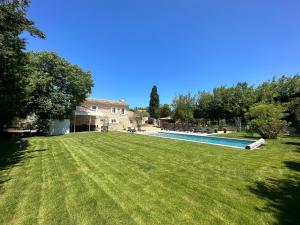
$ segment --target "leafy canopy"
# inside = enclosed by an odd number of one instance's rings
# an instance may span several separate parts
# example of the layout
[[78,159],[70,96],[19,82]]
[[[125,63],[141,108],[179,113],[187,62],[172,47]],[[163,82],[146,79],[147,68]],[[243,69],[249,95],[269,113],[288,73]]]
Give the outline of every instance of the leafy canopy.
[[90,72],[84,71],[77,66],[71,64],[56,54],[51,52],[42,52],[38,53],[30,53],[29,56],[30,59],[31,79],[34,88],[31,94],[31,102],[29,110],[33,112],[43,119],[52,118],[62,119],[70,115],[75,108],[82,103],[90,92],[93,85]]
[[16,116],[20,116],[24,114],[24,105],[28,104],[29,84],[29,72],[27,67],[28,61],[28,57],[24,51],[26,47],[26,40],[19,36],[24,32],[28,32],[30,35],[45,38],[45,36],[39,29],[35,27],[34,22],[26,17],[26,10],[29,4],[29,0],[12,0],[10,1],[0,1],[0,77],[0,131],[2,131],[4,125],[8,123]]
[[164,104],[162,105],[161,105],[159,110],[160,118],[167,117],[171,116],[171,109],[169,105],[168,104]]
[[180,95],[176,96],[173,100],[172,106],[174,111],[174,115],[173,117],[175,121],[179,121],[184,123],[188,123],[193,121],[194,119],[194,113],[196,105],[195,97],[193,95],[189,94],[185,95]]
[[248,113],[246,113],[246,117],[247,117],[249,121],[248,125],[250,130],[258,133],[264,138],[273,138],[271,139],[277,138],[277,136],[287,124],[287,122],[283,119],[285,116],[286,107],[280,104],[262,103],[261,103],[251,107]]

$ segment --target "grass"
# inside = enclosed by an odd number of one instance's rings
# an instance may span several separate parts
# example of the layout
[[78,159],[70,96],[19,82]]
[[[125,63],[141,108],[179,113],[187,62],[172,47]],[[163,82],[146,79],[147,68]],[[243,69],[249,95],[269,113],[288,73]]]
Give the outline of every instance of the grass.
[[[35,137],[26,139],[21,148],[19,142],[11,140],[0,143],[0,224],[18,225],[23,224],[63,225],[74,224],[208,224],[300,224],[300,138],[283,138],[267,141],[267,145],[258,150],[252,151],[202,144],[120,133],[83,133],[52,137]],[[243,134],[229,136],[242,138]]]

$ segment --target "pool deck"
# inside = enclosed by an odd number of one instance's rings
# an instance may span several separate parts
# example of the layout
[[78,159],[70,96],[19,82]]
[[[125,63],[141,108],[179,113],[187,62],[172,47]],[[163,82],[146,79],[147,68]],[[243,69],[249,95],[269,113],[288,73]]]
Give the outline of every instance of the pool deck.
[[[220,134],[224,134],[223,132],[221,133],[201,133],[187,132],[173,131],[163,130],[160,130],[156,131],[148,131],[138,132],[136,133],[143,134],[148,134],[160,132],[164,133],[179,134],[187,135],[200,136],[214,136]],[[229,133],[233,133],[230,131],[226,132]]]

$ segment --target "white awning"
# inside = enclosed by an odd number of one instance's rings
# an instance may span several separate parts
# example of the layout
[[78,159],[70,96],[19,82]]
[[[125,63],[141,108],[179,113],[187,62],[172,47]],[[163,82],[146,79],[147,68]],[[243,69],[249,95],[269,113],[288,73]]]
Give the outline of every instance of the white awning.
[[91,110],[86,108],[80,107],[76,107],[76,110],[74,111],[74,115],[89,116],[103,116],[103,113],[101,111],[97,110]]

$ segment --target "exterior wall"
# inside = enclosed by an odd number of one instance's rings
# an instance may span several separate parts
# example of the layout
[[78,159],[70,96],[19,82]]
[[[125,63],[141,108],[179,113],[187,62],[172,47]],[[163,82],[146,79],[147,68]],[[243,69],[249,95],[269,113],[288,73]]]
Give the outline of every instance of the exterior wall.
[[[110,130],[120,130],[127,129],[127,127],[130,127],[130,123],[129,119],[127,115],[127,113],[123,114],[120,113],[120,110],[117,110],[116,113],[112,113],[111,110],[111,108],[100,108],[100,110],[103,114],[108,120],[109,122],[109,126]],[[116,123],[112,123],[112,120],[116,120]]]
[[[102,125],[104,125],[105,121],[108,121],[109,125],[109,130],[113,130],[120,131],[126,129],[131,126],[130,125],[130,121],[127,113],[129,109],[128,105],[122,102],[110,103],[112,104],[108,103],[102,104],[101,102],[97,102],[97,100],[92,102],[86,100],[82,106],[89,109],[92,109],[92,106],[97,106],[95,110],[95,111],[99,111],[104,115],[102,116],[92,116],[91,119],[91,125],[95,125],[96,126],[96,130],[100,130]],[[87,124],[89,123],[89,116],[76,116],[76,125]],[[126,111],[123,115],[121,109],[123,108]],[[115,113],[111,111],[113,107],[116,109]],[[72,121],[73,123],[73,119],[72,117]]]
[[61,135],[65,134],[70,133],[70,121],[69,119],[66,119],[62,120],[51,120],[50,125],[49,131],[49,135]]

